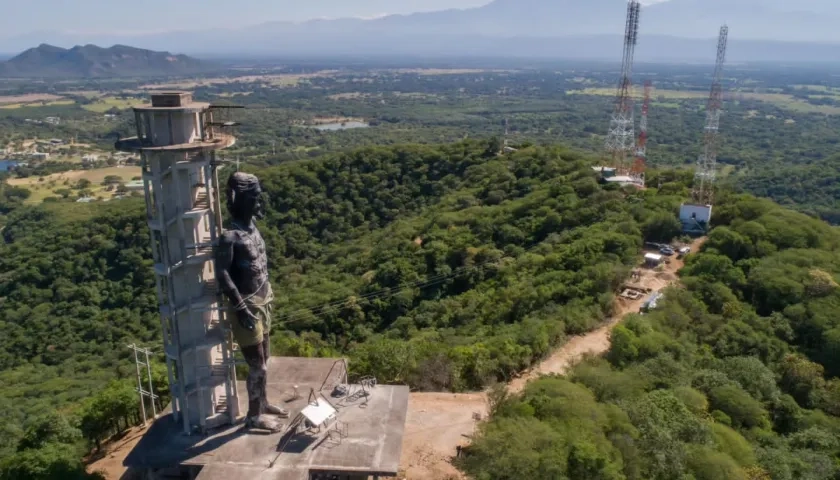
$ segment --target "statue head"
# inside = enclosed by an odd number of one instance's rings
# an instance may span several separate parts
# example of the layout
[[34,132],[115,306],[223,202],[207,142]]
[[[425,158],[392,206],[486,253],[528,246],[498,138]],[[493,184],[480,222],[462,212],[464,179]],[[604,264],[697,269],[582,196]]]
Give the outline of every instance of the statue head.
[[227,184],[227,207],[229,211],[234,218],[241,219],[255,217],[259,219],[263,218],[265,214],[261,188],[258,178],[254,175],[241,172],[235,172],[230,175]]

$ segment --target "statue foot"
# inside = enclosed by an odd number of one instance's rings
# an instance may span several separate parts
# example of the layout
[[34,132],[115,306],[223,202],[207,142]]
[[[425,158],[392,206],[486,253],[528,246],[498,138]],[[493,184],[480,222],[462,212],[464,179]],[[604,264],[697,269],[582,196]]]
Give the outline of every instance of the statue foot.
[[283,424],[272,418],[264,415],[253,417],[248,417],[246,424],[251,429],[265,430],[274,433],[282,431],[284,427]]
[[289,418],[290,414],[289,411],[274,405],[268,404],[265,409],[265,412],[268,414],[277,416],[283,418]]

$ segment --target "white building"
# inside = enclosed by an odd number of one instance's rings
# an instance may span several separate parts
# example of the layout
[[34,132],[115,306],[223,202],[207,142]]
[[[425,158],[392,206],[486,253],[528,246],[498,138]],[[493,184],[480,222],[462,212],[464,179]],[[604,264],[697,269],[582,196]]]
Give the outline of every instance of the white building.
[[663,259],[663,255],[651,253],[647,253],[644,258],[645,260],[645,265],[649,267],[657,267],[662,263]]
[[712,214],[712,205],[683,204],[681,207],[679,217],[682,224],[684,232],[689,233],[704,233],[708,230]]
[[117,141],[117,150],[140,153],[149,227],[151,236],[166,360],[173,401],[173,413],[187,435],[236,422],[239,406],[235,374],[233,338],[224,319],[224,302],[215,280],[214,249],[221,230],[221,213],[216,166],[216,151],[235,144],[234,137],[220,132],[213,122],[214,109],[208,103],[194,102],[189,92],[152,93],[152,104],[134,107],[137,136]]
[[616,176],[606,177],[604,180],[608,183],[614,183],[623,186],[630,185],[634,185],[638,183],[633,177],[624,175],[614,175]]

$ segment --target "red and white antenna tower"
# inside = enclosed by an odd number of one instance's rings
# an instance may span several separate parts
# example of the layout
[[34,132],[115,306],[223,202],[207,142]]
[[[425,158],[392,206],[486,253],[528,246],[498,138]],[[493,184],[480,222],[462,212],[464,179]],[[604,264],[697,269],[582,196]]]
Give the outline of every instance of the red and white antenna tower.
[[618,86],[614,109],[605,145],[606,151],[610,158],[612,167],[616,168],[616,175],[625,175],[629,173],[628,162],[628,157],[632,156],[635,145],[634,124],[634,112],[632,92],[632,70],[638,36],[640,8],[640,3],[635,0],[629,0],[628,5],[625,32],[621,74]]
[[644,186],[646,163],[646,146],[648,138],[648,115],[651,95],[652,85],[651,80],[646,80],[644,88],[644,99],[639,126],[640,132],[638,138],[636,149],[636,158],[631,172],[631,176],[639,185]]
[[714,194],[714,186],[716,179],[716,172],[718,137],[723,100],[722,85],[722,77],[728,41],[728,26],[724,25],[720,30],[717,52],[717,57],[712,86],[706,112],[706,123],[704,137],[704,153],[699,158],[694,183],[693,198],[696,203],[702,205],[712,205]]

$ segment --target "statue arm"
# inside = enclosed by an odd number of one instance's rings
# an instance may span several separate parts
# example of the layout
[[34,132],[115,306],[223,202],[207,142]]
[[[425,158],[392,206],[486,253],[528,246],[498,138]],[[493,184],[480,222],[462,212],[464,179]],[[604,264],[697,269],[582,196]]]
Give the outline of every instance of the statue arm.
[[257,319],[249,310],[230,274],[230,269],[233,264],[234,254],[234,239],[232,234],[226,232],[221,236],[216,253],[215,263],[217,280],[222,291],[232,304],[236,312],[237,321],[247,330],[255,330]]
[[239,306],[243,303],[241,295],[230,274],[230,269],[233,263],[234,249],[234,240],[229,232],[225,232],[220,238],[219,244],[216,253],[215,264],[217,280],[221,290],[229,300],[233,306]]

